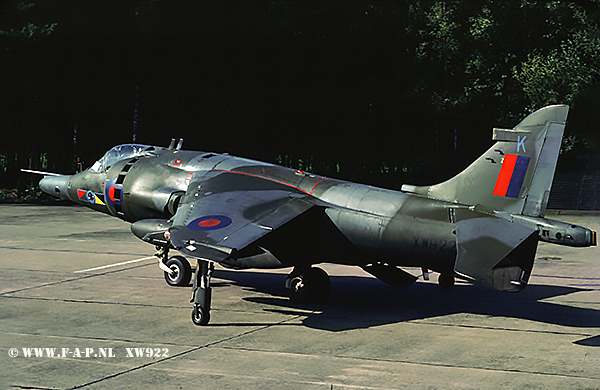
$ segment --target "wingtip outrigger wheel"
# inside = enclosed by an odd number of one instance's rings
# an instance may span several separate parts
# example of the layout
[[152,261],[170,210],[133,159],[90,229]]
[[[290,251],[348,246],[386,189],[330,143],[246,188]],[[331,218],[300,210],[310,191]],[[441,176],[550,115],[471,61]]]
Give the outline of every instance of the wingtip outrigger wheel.
[[167,283],[172,286],[188,286],[190,282],[192,274],[191,266],[187,260],[182,256],[173,256],[164,264],[172,271],[168,273],[166,271],[164,274]]
[[210,320],[210,312],[212,289],[210,286],[210,281],[212,274],[214,271],[214,263],[202,260],[198,260],[198,265],[196,270],[191,300],[194,304],[191,316],[194,324],[199,326],[208,324]]
[[190,282],[192,274],[192,270],[190,265],[186,258],[182,256],[174,256],[168,258],[169,248],[165,246],[163,247],[157,247],[158,252],[154,255],[159,258],[158,264],[160,269],[164,271],[165,282],[171,286],[188,286]]

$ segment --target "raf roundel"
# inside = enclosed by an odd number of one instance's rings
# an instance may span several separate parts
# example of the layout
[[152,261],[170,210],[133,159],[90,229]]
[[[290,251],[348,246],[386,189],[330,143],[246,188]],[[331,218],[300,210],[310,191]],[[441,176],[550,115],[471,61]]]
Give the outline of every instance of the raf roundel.
[[190,222],[187,226],[189,229],[199,231],[206,231],[219,229],[224,228],[230,225],[232,221],[229,217],[221,215],[210,215],[197,218]]

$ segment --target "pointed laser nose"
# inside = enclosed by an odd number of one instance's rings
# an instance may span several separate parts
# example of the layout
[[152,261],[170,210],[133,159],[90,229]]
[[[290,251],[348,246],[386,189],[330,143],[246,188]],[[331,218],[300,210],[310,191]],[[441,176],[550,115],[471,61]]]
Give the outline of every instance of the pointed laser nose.
[[68,181],[71,176],[67,175],[62,175],[58,176],[46,176],[40,180],[39,184],[39,188],[44,192],[52,196],[63,199],[69,199],[67,193],[67,185]]

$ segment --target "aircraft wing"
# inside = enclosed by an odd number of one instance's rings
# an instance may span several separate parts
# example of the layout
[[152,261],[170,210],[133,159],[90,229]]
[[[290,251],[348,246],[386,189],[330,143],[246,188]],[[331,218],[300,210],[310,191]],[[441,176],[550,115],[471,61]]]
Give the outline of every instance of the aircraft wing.
[[215,172],[208,178],[204,176],[192,181],[177,210],[170,232],[170,238],[173,245],[185,255],[219,262],[224,260],[237,251],[241,250],[258,239],[297,217],[315,206],[315,199],[291,186],[265,178],[231,172]]

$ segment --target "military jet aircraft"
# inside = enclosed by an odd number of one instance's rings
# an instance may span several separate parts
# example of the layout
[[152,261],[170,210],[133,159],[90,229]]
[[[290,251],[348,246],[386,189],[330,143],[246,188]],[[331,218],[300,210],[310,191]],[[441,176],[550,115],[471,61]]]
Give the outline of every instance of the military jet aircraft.
[[579,247],[596,245],[596,232],[583,227],[544,218],[569,107],[557,104],[534,112],[512,129],[493,129],[495,144],[462,172],[445,182],[429,186],[404,185],[397,191],[338,180],[303,171],[218,153],[181,150],[182,140],[167,147],[128,144],[114,147],[87,170],[73,175],[47,175],[38,184],[44,192],[132,222],[131,230],[140,239],[156,246],[160,266],[169,285],[188,285],[192,274],[191,266],[183,255],[168,256],[172,250],[197,260],[192,293],[192,321],[198,325],[208,324],[210,317],[211,295],[210,279],[216,263],[232,269],[294,267],[284,284],[293,300],[313,300],[326,296],[330,290],[329,276],[314,264],[326,262],[358,266],[385,282],[400,287],[411,285],[418,278],[399,267],[421,267],[425,277],[430,270],[440,273],[439,282],[443,288],[452,288],[456,277],[503,291],[520,291],[527,286],[539,241]]

